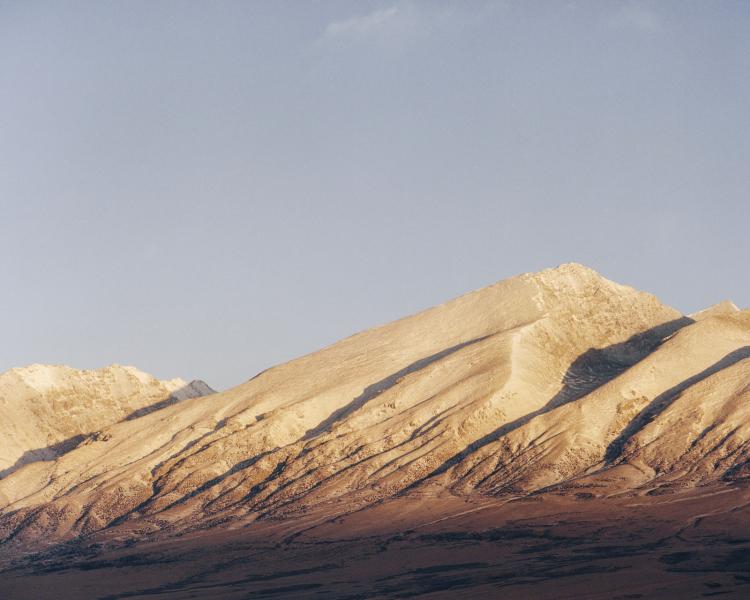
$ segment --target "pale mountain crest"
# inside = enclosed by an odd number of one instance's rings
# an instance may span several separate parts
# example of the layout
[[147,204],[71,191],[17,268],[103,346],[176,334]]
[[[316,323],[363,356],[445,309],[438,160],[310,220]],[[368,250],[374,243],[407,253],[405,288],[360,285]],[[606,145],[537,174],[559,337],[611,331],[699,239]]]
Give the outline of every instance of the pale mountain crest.
[[740,310],[735,304],[730,301],[723,301],[712,306],[706,309],[690,315],[688,316],[696,321],[720,314],[730,314],[740,312]]
[[161,382],[134,367],[114,365],[95,370],[78,370],[66,366],[33,364],[27,367],[11,369],[0,376],[0,419],[4,425],[0,433],[0,477],[7,475],[28,462],[49,461],[74,448],[86,435],[123,420],[132,419],[162,407],[187,399],[214,393],[204,382],[195,381],[189,384],[179,378]]
[[204,397],[218,393],[201,380],[194,380],[187,384],[183,380],[178,378],[162,382],[170,391],[170,396],[180,402],[186,399]]
[[[349,513],[371,504],[405,496],[515,497],[554,487],[564,494],[567,485],[589,489],[589,495],[634,493],[655,487],[655,478],[666,473],[683,487],[750,478],[750,427],[746,427],[750,384],[750,311],[737,311],[725,303],[688,318],[646,293],[611,282],[579,264],[514,277],[411,316],[358,333],[327,348],[270,369],[238,387],[213,395],[209,402],[197,397],[120,420],[58,458],[28,465],[0,481],[0,534],[18,544],[33,543],[42,530],[46,540],[62,539],[112,526],[123,536],[139,530],[196,531],[222,522],[233,528],[257,519],[284,519],[315,510],[329,517]],[[137,374],[115,367],[109,376],[144,383]],[[195,381],[182,389],[182,396],[212,390]],[[175,395],[171,382],[160,383],[163,393]]]

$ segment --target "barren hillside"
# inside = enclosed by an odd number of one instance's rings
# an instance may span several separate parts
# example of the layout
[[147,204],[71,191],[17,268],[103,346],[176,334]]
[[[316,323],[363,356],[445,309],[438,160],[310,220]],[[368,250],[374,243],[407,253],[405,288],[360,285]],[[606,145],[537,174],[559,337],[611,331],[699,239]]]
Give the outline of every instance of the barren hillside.
[[[207,397],[199,384],[159,382],[133,369],[118,367],[64,379],[65,368],[36,366],[2,375],[3,404],[34,415],[27,437],[6,434],[2,456],[12,465],[23,454],[29,463],[0,479],[0,548],[6,555],[88,535],[116,544],[220,532],[278,522],[297,533],[371,509],[388,515],[388,506],[436,507],[461,501],[469,506],[497,506],[550,494],[576,501],[624,501],[633,497],[701,494],[700,489],[739,490],[750,475],[750,310],[741,311],[727,301],[687,318],[648,294],[609,281],[581,265],[572,264],[515,277],[406,318],[359,333],[332,346],[271,369],[233,389]],[[53,444],[95,431],[82,442],[52,451]],[[174,404],[178,387],[187,397]],[[47,398],[44,413],[35,397]]]

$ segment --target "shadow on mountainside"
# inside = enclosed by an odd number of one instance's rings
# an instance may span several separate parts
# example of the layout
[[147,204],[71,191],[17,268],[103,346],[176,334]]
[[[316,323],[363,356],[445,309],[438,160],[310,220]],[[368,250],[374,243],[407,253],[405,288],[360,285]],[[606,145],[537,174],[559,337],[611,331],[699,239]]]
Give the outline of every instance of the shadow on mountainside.
[[479,338],[455,345],[442,351],[414,362],[402,369],[375,383],[366,387],[361,395],[355,398],[345,406],[332,413],[329,417],[314,428],[308,430],[301,439],[308,440],[331,427],[336,423],[344,419],[364,405],[369,401],[388,389],[398,384],[402,378],[450,355],[466,347],[483,341],[489,338],[494,334],[490,334]]
[[746,346],[730,353],[715,364],[694,376],[689,378],[653,399],[639,414],[634,417],[615,439],[609,445],[605,453],[604,461],[610,464],[619,458],[628,441],[668,408],[687,389],[718,372],[732,366],[740,361],[750,357],[750,346]]
[[583,398],[617,377],[652,353],[669,337],[681,329],[696,322],[689,317],[681,317],[634,335],[626,341],[600,349],[591,348],[572,362],[563,378],[563,388],[542,407],[500,427],[472,443],[424,477],[411,484],[407,489],[412,489],[425,480],[443,473],[469,455],[529,422],[534,418],[560,407]]
[[[26,465],[35,462],[52,461],[73,450],[84,441],[88,439],[99,440],[106,439],[101,437],[100,431],[77,434],[62,441],[48,446],[25,451],[12,466],[0,471],[0,480]],[[176,396],[179,392],[191,388],[191,383],[186,385],[174,391],[165,399],[134,411],[120,420],[105,426],[134,420],[182,401]]]
[[0,471],[0,480],[24,466],[33,462],[52,461],[77,447],[88,436],[80,434],[47,447],[39,448],[25,451],[12,466]]
[[129,414],[119,422],[124,422],[131,421],[159,410],[178,403],[182,401],[170,394],[170,396],[163,400],[148,406],[143,407]]
[[[193,381],[171,392],[168,397],[163,400],[141,408],[129,414],[119,422],[124,422],[133,420],[152,413],[191,398],[200,397],[204,398],[210,395],[218,393],[208,386],[203,381],[193,380]],[[198,391],[198,396],[195,396],[188,392],[186,397],[181,399],[179,396],[183,391],[188,390],[196,391],[194,384],[204,385],[212,393],[203,395],[203,391]]]

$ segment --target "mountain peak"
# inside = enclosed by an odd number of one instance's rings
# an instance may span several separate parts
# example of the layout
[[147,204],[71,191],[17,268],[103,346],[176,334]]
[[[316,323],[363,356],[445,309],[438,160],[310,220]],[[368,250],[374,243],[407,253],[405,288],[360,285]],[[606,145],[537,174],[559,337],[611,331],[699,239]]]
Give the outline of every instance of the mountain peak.
[[624,286],[607,279],[594,270],[578,263],[567,263],[554,268],[543,270],[533,276],[549,286],[575,294],[596,293],[597,289],[608,294],[615,293],[619,294],[626,293],[635,293],[645,296],[652,296],[643,292],[638,292],[629,286]]
[[697,321],[720,314],[732,314],[740,311],[740,309],[730,301],[724,301],[713,305],[709,308],[690,315],[688,316],[693,320]]

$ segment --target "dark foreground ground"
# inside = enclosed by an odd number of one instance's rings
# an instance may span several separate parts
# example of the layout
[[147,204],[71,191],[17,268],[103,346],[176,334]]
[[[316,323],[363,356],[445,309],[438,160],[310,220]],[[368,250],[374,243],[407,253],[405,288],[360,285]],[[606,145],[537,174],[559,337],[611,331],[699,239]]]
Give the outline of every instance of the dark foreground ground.
[[232,530],[187,535],[169,539],[147,539],[129,547],[112,548],[112,534],[103,534],[55,547],[52,551],[8,559],[0,566],[0,597],[20,599],[207,599],[267,598],[322,599],[496,599],[623,599],[750,598],[750,489],[735,487],[710,487],[663,494],[604,499],[546,494],[511,502],[487,500],[471,504],[459,499],[404,499],[370,508],[330,523],[314,515],[292,521],[258,523]]

